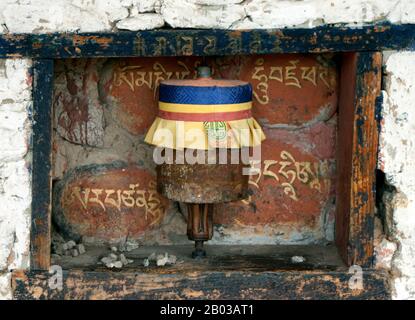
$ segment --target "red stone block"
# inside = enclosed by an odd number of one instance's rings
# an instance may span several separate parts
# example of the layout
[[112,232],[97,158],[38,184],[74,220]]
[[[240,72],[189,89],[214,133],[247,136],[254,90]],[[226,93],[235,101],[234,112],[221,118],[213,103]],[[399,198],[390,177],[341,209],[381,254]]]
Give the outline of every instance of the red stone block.
[[277,228],[281,225],[288,225],[299,228],[307,227],[311,229],[319,229],[320,225],[320,219],[335,195],[335,141],[336,133],[334,124],[319,124],[312,127],[293,131],[278,129],[264,129],[267,139],[262,143],[260,171],[250,177],[250,197],[246,200],[218,205],[214,218],[215,223],[230,226],[262,226],[266,225]]
[[286,54],[288,55],[273,55],[247,56],[240,59],[240,73],[239,78],[252,84],[254,97],[253,110],[254,117],[264,125],[275,127],[303,126],[329,119],[336,112],[338,95],[338,73],[334,61],[319,55]]
[[140,167],[116,162],[108,165],[97,165],[81,167],[67,174],[54,188],[54,199],[53,216],[54,220],[65,236],[75,239],[85,236],[104,242],[122,240],[126,238],[135,239],[142,237],[146,231],[159,226],[164,217],[169,201],[156,192],[156,177],[146,169]]
[[[253,87],[253,115],[266,128],[259,174],[252,176],[250,180],[250,198],[239,202],[218,205],[214,223],[236,226],[270,226],[276,230],[282,225],[288,225],[298,229],[305,227],[316,230],[321,227],[323,214],[330,218],[334,200],[336,116],[338,93],[338,76],[336,64],[330,57],[321,55],[276,54],[251,56],[130,58],[108,61],[102,69],[99,60],[64,61],[59,63],[66,66],[57,78],[57,86],[55,92],[55,110],[57,131],[65,140],[82,145],[102,146],[104,133],[103,116],[104,111],[99,102],[105,102],[105,117],[111,116],[120,127],[135,135],[144,135],[157,115],[158,86],[161,80],[195,78],[197,65],[205,63],[213,68],[213,78],[238,79],[250,82]],[[74,238],[86,236],[105,241],[113,241],[125,238],[140,238],[150,229],[158,226],[164,215],[169,202],[155,191],[155,176],[145,168],[123,165],[87,166],[70,172],[54,187],[54,219],[65,234]],[[67,162],[63,162],[60,172],[66,171]],[[100,90],[102,100],[98,99],[98,85]],[[59,146],[54,145],[55,152],[59,153]]]
[[113,64],[108,79],[104,85],[104,91],[106,95],[107,104],[111,105],[113,117],[121,126],[134,135],[145,134],[152,123],[158,111],[158,88],[159,84],[162,80],[175,79],[187,79],[196,77],[196,67],[201,62],[201,58],[193,57],[188,57],[184,58],[134,58],[122,60]]
[[329,119],[337,109],[337,69],[334,61],[319,55],[306,55],[292,54],[286,55],[234,56],[230,57],[208,57],[203,60],[199,57],[130,58],[114,63],[111,67],[104,85],[107,104],[111,105],[113,117],[123,127],[133,134],[144,134],[152,123],[157,113],[157,94],[160,81],[170,79],[181,79],[196,78],[196,67],[204,62],[212,68],[214,78],[233,79],[240,79],[251,83],[253,87],[253,114],[261,123],[272,127],[303,126]]

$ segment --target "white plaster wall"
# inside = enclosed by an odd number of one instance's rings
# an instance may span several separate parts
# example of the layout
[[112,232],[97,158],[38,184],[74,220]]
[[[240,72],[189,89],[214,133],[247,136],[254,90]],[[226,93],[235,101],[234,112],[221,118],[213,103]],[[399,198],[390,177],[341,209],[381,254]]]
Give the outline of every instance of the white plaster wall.
[[31,198],[31,184],[29,168],[30,164],[29,144],[31,125],[29,119],[31,104],[31,78],[28,72],[32,61],[24,59],[9,59],[0,61],[0,299],[10,298],[10,270],[18,268],[27,268],[29,263],[30,208]]
[[398,248],[394,255],[392,262],[392,271],[395,277],[394,286],[394,296],[398,299],[415,299],[415,160],[415,52],[402,52],[389,54],[385,60],[386,70],[383,112],[383,119],[380,141],[379,168],[385,172],[387,182],[396,188],[396,191],[386,194],[384,199],[387,203],[387,231],[390,240],[396,243]]
[[[326,24],[344,24],[356,26],[381,21],[396,23],[415,23],[415,0],[169,0],[0,0],[0,33],[36,33],[73,31],[92,32],[153,29],[168,26],[176,28],[221,28],[226,29],[300,27],[313,27]],[[385,85],[379,168],[386,172],[387,182],[397,190],[384,194],[387,215],[385,233],[380,232],[381,226],[377,229],[376,241],[377,267],[391,269],[395,298],[415,299],[415,160],[415,116],[415,52],[388,53],[385,62]],[[27,268],[29,263],[30,205],[31,197],[29,140],[31,131],[30,115],[31,95],[30,60],[9,59],[0,61],[0,299],[11,298],[9,269]]]
[[331,24],[342,23],[356,25],[382,20],[394,23],[408,23],[415,22],[415,1],[411,0],[231,0],[56,0],[52,1],[38,0],[0,0],[0,32],[10,32],[14,33],[31,32],[40,33],[58,31],[78,31],[82,32],[103,31],[113,31],[118,29],[139,30],[158,28],[166,25],[176,28],[230,28],[235,29],[254,28],[291,27],[312,27],[324,24]]

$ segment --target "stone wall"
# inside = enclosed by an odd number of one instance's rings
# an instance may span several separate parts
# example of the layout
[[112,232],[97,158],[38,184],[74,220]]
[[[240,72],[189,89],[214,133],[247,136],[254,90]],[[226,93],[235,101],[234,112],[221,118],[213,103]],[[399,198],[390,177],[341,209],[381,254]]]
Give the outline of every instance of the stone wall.
[[415,298],[415,162],[415,112],[414,108],[415,94],[415,52],[385,54],[384,100],[382,113],[383,119],[380,140],[379,162],[378,166],[385,174],[385,178],[388,188],[383,195],[385,230],[386,236],[391,242],[383,242],[385,246],[391,248],[397,247],[391,262],[392,274],[394,278],[395,297],[401,299]]
[[190,0],[68,0],[56,0],[52,1],[34,0],[3,0],[0,4],[0,31],[16,33],[22,32],[35,33],[72,31],[89,32],[95,31],[140,30],[158,28],[165,26],[176,28],[220,28],[225,29],[297,27],[314,27],[320,25],[342,23],[356,25],[384,20],[394,23],[409,23],[414,22],[415,3],[411,0],[301,0]]
[[[55,65],[54,117],[53,196],[52,219],[64,237],[82,238],[84,243],[121,242],[127,237],[143,245],[189,243],[185,234],[187,214],[155,191],[156,175],[151,147],[143,140],[157,113],[157,94],[160,81],[170,79],[192,79],[196,77],[196,66],[202,63],[202,57],[150,57],[152,58],[70,59],[57,61]],[[252,83],[253,89],[253,116],[261,125],[267,137],[261,147],[260,172],[251,177],[247,199],[216,206],[217,211],[214,215],[215,232],[211,244],[324,244],[334,239],[334,228],[336,171],[335,167],[338,85],[338,66],[332,54],[322,55],[287,54],[220,57],[206,57],[205,61],[211,68],[215,79],[238,79]],[[98,171],[101,178],[96,180],[93,188],[99,190],[99,195],[93,196],[89,177],[97,177]],[[137,201],[145,206],[131,205],[131,193]],[[135,175],[123,176],[127,166]],[[147,186],[143,183],[147,178],[151,181]]]
[[29,149],[31,124],[30,120],[31,110],[31,77],[29,73],[31,61],[25,59],[0,60],[0,298],[10,298],[10,275],[7,271],[18,268],[27,268],[29,264],[30,205],[31,200],[30,154]]
[[[0,33],[31,32],[35,33],[76,31],[85,32],[92,31],[143,30],[163,27],[184,28],[233,28],[313,27],[319,25],[340,23],[355,25],[384,21],[395,23],[415,23],[415,0],[305,0],[301,1],[289,0],[140,0],[105,0],[57,0],[50,2],[39,0],[2,0],[0,4]],[[415,299],[415,203],[415,171],[413,159],[415,155],[415,112],[413,106],[415,99],[415,52],[394,52],[385,54],[384,98],[379,167],[385,174],[382,210],[383,221],[378,221],[376,250],[378,268],[390,268],[395,298]],[[9,269],[28,268],[29,261],[30,205],[31,201],[30,176],[30,154],[29,145],[31,122],[31,90],[30,61],[25,59],[0,60],[0,298],[11,298]]]

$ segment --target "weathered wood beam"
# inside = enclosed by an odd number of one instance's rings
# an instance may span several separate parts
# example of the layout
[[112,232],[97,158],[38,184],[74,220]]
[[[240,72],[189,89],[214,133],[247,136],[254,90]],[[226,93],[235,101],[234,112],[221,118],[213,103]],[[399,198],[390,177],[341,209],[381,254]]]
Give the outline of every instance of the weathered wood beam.
[[52,136],[52,103],[53,81],[53,69],[54,61],[50,59],[35,59],[33,62],[33,89],[32,93],[33,103],[33,120],[32,143],[33,156],[32,165],[32,204],[31,208],[32,212],[31,227],[31,269],[36,270],[48,270],[50,263],[50,254],[51,202],[51,166]]
[[337,189],[336,240],[339,252],[347,265],[357,265],[368,268],[373,265],[373,248],[375,205],[375,184],[378,142],[378,123],[376,117],[377,102],[381,94],[381,79],[382,55],[378,52],[347,53],[343,59],[340,84],[341,88],[339,106],[338,149],[337,163],[338,175]]
[[52,289],[49,284],[52,275],[47,272],[14,271],[13,276],[14,299],[152,299],[210,299],[214,300],[227,299],[390,299],[390,292],[387,274],[379,271],[363,270],[362,288],[351,289],[348,282],[353,283],[352,274],[346,272],[295,271],[263,272],[259,273],[238,271],[230,272],[197,272],[168,274],[121,272],[64,271],[62,290]]
[[134,32],[74,33],[28,34],[0,34],[0,58],[17,57],[50,58],[111,57],[146,56],[220,55],[253,54],[325,52],[377,51],[399,49],[415,50],[415,24],[407,24],[397,25],[385,23],[358,27],[328,25],[314,28],[269,29],[265,30],[203,30],[181,29],[163,29]]

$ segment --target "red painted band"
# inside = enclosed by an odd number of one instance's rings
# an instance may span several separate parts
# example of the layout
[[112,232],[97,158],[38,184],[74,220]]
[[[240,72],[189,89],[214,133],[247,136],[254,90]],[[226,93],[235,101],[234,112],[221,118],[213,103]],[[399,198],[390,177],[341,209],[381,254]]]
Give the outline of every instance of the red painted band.
[[247,119],[252,117],[251,111],[250,109],[244,110],[232,112],[212,113],[180,113],[163,111],[159,110],[158,117],[168,120],[183,121],[189,121],[202,122],[207,121],[211,122],[218,121],[231,121],[236,120]]

